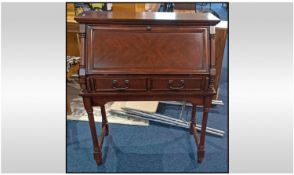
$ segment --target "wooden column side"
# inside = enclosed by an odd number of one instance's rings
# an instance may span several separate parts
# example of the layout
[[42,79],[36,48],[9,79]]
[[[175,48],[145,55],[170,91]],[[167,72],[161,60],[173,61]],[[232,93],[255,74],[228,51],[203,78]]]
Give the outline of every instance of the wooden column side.
[[215,93],[214,85],[214,81],[216,73],[215,64],[215,28],[214,26],[210,26],[210,79],[209,86],[210,90],[214,92]]
[[80,31],[79,35],[80,39],[80,69],[79,74],[80,80],[80,84],[82,91],[85,91],[86,90],[86,86],[85,73],[86,73],[85,68],[85,52],[86,54],[85,47],[86,32],[86,28],[85,24],[80,24]]

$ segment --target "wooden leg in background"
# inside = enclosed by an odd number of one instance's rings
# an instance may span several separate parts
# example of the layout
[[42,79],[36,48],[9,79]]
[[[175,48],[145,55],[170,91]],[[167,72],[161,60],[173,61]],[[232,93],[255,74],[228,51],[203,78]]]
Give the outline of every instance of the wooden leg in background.
[[67,95],[66,100],[66,107],[67,115],[71,115],[72,113],[70,103],[70,99],[69,95]]
[[201,134],[199,143],[198,148],[197,155],[198,153],[198,163],[201,163],[204,158],[205,152],[205,138],[206,130],[208,115],[209,108],[208,107],[204,107],[203,112],[202,124],[201,129]]
[[106,134],[105,132],[106,137],[109,133],[109,131],[108,122],[105,109],[105,105],[101,105],[101,109],[102,119],[102,128],[106,127],[104,128],[106,128]]
[[91,99],[86,97],[83,98],[84,104],[84,106],[87,112],[89,120],[89,124],[91,132],[92,139],[94,151],[94,158],[96,162],[97,166],[98,165],[102,163],[102,154],[101,149],[98,142],[96,130],[94,118],[92,105],[91,103]]

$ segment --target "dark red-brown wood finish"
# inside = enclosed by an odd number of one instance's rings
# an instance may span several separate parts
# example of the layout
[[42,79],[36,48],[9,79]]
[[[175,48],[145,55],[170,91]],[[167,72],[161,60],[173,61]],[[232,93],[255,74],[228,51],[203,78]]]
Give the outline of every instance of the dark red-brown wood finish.
[[[198,163],[203,161],[205,149],[205,136],[208,113],[211,103],[212,97],[215,93],[214,85],[215,69],[215,31],[214,27],[220,20],[209,13],[184,14],[180,13],[154,13],[150,12],[138,13],[92,12],[86,12],[75,18],[80,24],[80,40],[81,44],[80,49],[81,56],[80,69],[80,83],[82,90],[81,95],[83,98],[85,108],[88,114],[93,143],[94,155],[97,165],[102,164],[102,154],[101,149],[103,142],[104,136],[108,134],[109,130],[107,119],[104,106],[107,102],[114,101],[138,101],[171,100],[187,101],[193,103],[192,111],[190,133],[194,136],[197,147],[198,159]],[[98,140],[96,131],[93,113],[93,106],[100,106],[102,115],[102,131]],[[197,104],[203,106],[202,130],[200,134],[195,130],[196,122],[196,108]]]

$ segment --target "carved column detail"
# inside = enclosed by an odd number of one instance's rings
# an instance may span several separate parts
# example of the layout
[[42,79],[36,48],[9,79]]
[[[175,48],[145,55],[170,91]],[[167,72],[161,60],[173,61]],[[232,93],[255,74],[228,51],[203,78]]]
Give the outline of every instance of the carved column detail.
[[215,62],[215,28],[214,26],[210,26],[210,80],[209,85],[210,91],[211,89],[214,93],[215,92],[214,85],[214,81],[216,73]]
[[80,39],[80,69],[79,74],[80,80],[79,78],[80,84],[82,91],[85,91],[86,90],[86,86],[85,71],[85,52],[86,54],[85,47],[86,32],[86,28],[85,24],[80,24],[80,31],[79,35]]

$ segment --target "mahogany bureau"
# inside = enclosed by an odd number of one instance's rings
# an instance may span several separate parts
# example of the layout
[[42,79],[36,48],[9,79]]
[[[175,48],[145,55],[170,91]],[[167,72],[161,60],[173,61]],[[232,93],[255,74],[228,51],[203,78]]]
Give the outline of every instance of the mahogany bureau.
[[[182,13],[144,12],[140,13],[112,12],[85,12],[74,19],[80,23],[80,51],[81,57],[79,74],[80,74],[81,95],[83,98],[84,106],[88,114],[90,128],[93,142],[94,154],[94,158],[98,166],[102,161],[102,154],[101,149],[103,144],[104,136],[108,135],[109,129],[104,105],[108,102],[113,101],[135,101],[162,100],[187,101],[192,103],[192,113],[190,127],[190,132],[194,138],[197,146],[197,154],[199,163],[203,161],[205,150],[205,136],[209,107],[210,109],[212,97],[215,93],[214,84],[215,72],[215,26],[220,20],[210,13]],[[102,115],[102,131],[99,139],[97,136],[93,114],[92,106],[100,106]],[[196,122],[196,108],[197,104],[203,106],[202,130],[198,134],[195,128]]]

